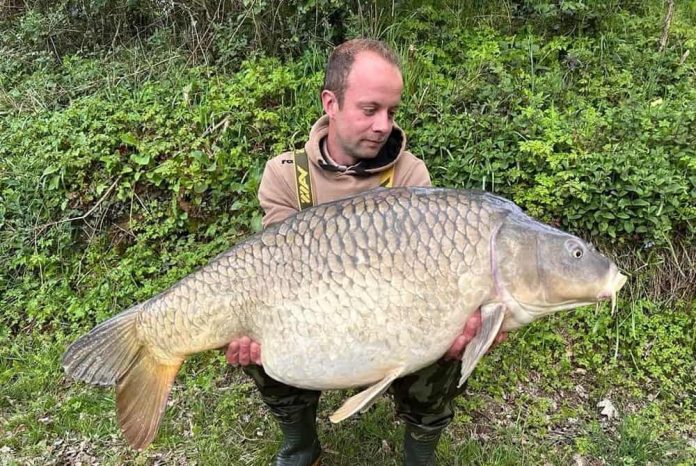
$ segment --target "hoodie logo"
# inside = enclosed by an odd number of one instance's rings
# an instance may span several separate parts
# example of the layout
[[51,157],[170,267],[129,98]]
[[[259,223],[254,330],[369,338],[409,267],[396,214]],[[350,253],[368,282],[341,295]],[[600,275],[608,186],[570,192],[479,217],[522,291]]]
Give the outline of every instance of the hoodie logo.
[[299,166],[297,167],[298,175],[298,186],[300,201],[301,204],[311,203],[310,190],[309,185],[308,174],[309,173]]
[[394,166],[392,165],[389,169],[385,171],[380,174],[380,182],[379,186],[382,187],[387,188],[391,188],[393,185],[394,170]]
[[296,182],[297,193],[299,209],[302,210],[313,206],[313,200],[311,184],[311,180],[307,155],[304,151],[298,151],[294,153]]

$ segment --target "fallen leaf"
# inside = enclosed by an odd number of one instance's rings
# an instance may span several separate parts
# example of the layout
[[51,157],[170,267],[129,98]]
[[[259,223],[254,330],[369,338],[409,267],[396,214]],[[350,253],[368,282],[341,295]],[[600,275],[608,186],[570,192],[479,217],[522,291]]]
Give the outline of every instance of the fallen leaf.
[[382,440],[382,450],[385,454],[390,455],[392,454],[392,449],[387,440],[383,439]]
[[609,399],[604,399],[597,404],[597,408],[602,408],[601,415],[605,416],[608,420],[613,419],[618,417],[618,412],[612,403]]

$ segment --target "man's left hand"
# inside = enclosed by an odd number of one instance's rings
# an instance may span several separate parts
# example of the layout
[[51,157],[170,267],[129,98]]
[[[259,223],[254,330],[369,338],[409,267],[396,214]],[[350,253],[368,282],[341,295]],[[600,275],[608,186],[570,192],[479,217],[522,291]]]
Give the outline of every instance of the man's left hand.
[[[481,314],[480,309],[477,309],[473,315],[468,319],[462,332],[455,340],[443,358],[445,361],[460,360],[466,344],[469,344],[479,331],[481,327]],[[494,341],[493,346],[503,341],[507,338],[507,332],[499,332]]]

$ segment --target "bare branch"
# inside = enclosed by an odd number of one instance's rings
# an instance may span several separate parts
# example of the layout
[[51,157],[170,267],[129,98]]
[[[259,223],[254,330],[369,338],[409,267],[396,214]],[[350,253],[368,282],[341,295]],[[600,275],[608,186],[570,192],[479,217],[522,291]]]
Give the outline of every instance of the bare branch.
[[669,30],[673,16],[674,8],[674,0],[667,0],[667,10],[666,14],[664,18],[662,34],[660,40],[659,52],[663,52],[666,46],[668,38]]
[[102,196],[95,204],[92,208],[84,214],[80,216],[61,220],[60,221],[52,222],[36,227],[37,234],[39,234],[49,227],[68,222],[83,220],[90,216],[109,195],[116,186],[122,175],[119,175],[116,179]]
[[690,50],[687,49],[682,56],[679,62],[679,64],[680,66],[684,64],[688,56],[689,56]]

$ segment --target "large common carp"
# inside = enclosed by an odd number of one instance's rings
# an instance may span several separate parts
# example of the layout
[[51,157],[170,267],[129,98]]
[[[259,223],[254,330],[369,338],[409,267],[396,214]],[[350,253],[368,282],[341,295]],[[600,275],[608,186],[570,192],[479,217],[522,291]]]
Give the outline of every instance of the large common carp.
[[464,352],[460,385],[466,379],[500,330],[512,330],[550,313],[613,298],[626,280],[614,264],[580,239],[531,219],[510,201],[482,192],[427,188],[402,188],[372,191],[304,211],[245,240],[162,293],[107,320],[73,343],[63,357],[63,367],[72,378],[99,385],[116,385],[118,421],[127,440],[134,448],[143,449],[152,442],[164,411],[170,389],[182,362],[193,353],[223,347],[236,337],[247,335],[261,343],[263,367],[270,376],[289,385],[318,390],[370,386],[348,400],[330,417],[335,423],[369,406],[397,378],[431,364],[444,354],[474,310],[482,308],[482,329]]

